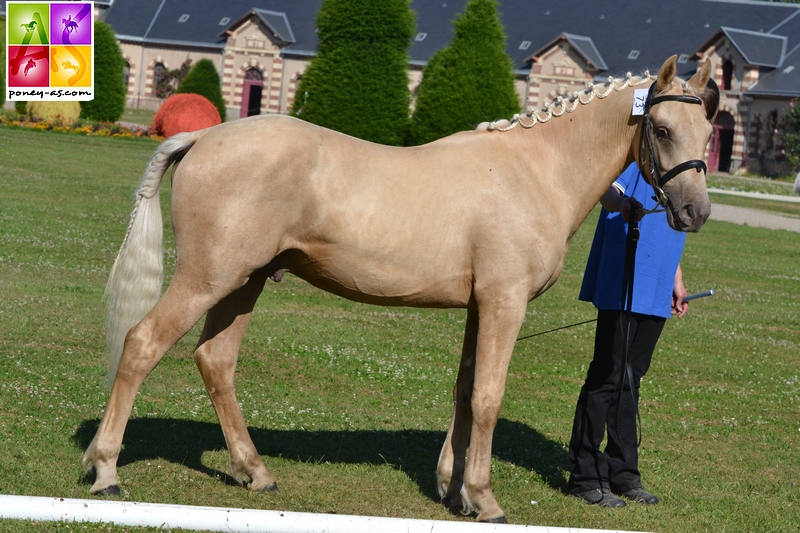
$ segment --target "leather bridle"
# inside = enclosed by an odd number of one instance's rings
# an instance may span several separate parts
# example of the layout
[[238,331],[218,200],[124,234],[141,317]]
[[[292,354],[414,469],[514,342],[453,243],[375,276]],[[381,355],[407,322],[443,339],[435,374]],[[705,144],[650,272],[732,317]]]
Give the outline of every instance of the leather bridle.
[[646,142],[649,157],[650,183],[656,194],[654,198],[663,208],[667,209],[669,201],[663,190],[664,185],[678,174],[693,168],[698,172],[707,172],[707,167],[705,162],[701,160],[691,160],[678,164],[667,172],[663,172],[656,158],[652,136],[652,123],[650,119],[650,107],[665,101],[676,101],[690,104],[703,105],[699,97],[687,95],[671,95],[653,96],[657,82],[651,85],[644,108],[642,127],[640,134],[639,153],[639,168],[643,169],[642,160],[643,148]]

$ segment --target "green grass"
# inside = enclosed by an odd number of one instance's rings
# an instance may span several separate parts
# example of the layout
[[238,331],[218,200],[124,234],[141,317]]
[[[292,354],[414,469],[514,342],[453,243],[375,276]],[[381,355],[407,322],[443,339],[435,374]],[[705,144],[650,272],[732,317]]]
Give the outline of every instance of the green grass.
[[[688,236],[682,267],[690,292],[716,288],[717,296],[692,303],[688,317],[668,322],[642,390],[643,445],[640,464],[645,485],[663,499],[655,509],[632,504],[618,511],[590,507],[563,494],[569,469],[566,452],[575,401],[591,357],[594,328],[591,323],[518,342],[510,368],[507,391],[494,443],[493,488],[511,523],[664,532],[790,532],[800,520],[800,301],[800,235],[711,221],[699,233]],[[465,312],[371,307],[335,298],[289,275],[280,283],[266,286],[243,344],[237,372],[237,393],[256,445],[282,488],[279,494],[250,494],[228,478],[225,443],[191,356],[196,330],[175,346],[142,386],[126,433],[119,464],[123,500],[467,521],[449,514],[434,495],[434,468],[447,425]],[[90,484],[79,467],[80,456],[93,435],[106,402],[102,293],[108,271],[125,230],[135,186],[155,145],[152,141],[98,138],[0,127],[0,487],[1,494],[87,498]],[[530,306],[521,336],[594,318],[594,309],[576,298],[596,216],[594,212],[575,236],[559,284]],[[4,521],[2,531],[147,531],[141,528]],[[167,276],[174,263],[171,232],[167,230]],[[169,185],[165,180],[161,204],[169,223]]]
[[123,122],[129,122],[137,124],[148,125],[152,124],[153,119],[155,115],[155,112],[150,110],[126,108],[120,120]]
[[796,197],[793,185],[793,180],[737,176],[712,174],[707,176],[707,187],[736,191],[755,192],[767,194],[790,196]]

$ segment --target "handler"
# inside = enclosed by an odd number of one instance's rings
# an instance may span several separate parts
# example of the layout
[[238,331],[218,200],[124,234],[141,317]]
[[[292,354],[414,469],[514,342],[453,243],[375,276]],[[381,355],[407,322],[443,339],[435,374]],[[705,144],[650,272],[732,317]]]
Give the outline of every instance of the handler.
[[[630,165],[601,198],[602,209],[589,256],[579,299],[593,303],[598,310],[594,355],[578,399],[569,449],[569,459],[573,466],[569,482],[568,493],[589,503],[607,507],[623,507],[627,503],[615,494],[646,504],[656,504],[660,500],[642,487],[638,465],[636,419],[640,380],[648,370],[654,350],[667,318],[674,314],[683,318],[689,307],[682,299],[687,295],[679,263],[685,240],[685,233],[676,231],[669,226],[664,211],[642,217],[641,208],[656,208],[652,187],[645,181],[635,163]],[[624,315],[620,309],[628,220],[632,213],[640,220],[640,236],[635,262],[633,299],[631,316],[629,358],[633,375],[633,393],[626,378],[623,391],[621,384],[625,369],[623,350],[625,340]],[[600,447],[606,433],[608,438],[605,450],[601,452]]]

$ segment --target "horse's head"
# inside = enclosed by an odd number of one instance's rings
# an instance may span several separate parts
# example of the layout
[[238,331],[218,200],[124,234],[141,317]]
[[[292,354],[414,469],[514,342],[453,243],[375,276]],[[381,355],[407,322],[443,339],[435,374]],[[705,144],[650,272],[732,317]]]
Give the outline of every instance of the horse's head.
[[665,207],[669,226],[681,231],[698,231],[709,217],[711,208],[705,184],[706,166],[703,161],[706,147],[713,129],[710,121],[715,113],[718,103],[718,91],[708,85],[711,71],[710,62],[705,62],[702,68],[686,82],[676,78],[676,55],[666,61],[660,70],[657,79],[651,88],[642,127],[642,138],[640,142],[640,166],[646,179],[653,185],[659,202]]

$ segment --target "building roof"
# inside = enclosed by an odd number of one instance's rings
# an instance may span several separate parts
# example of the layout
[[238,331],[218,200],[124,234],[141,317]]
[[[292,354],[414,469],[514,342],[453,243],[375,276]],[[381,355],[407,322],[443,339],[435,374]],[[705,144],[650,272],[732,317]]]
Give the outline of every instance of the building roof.
[[272,32],[274,37],[280,41],[287,44],[296,42],[293,32],[286,13],[254,8],[237,21],[232,24],[226,25],[226,29],[220,33],[220,37],[224,37],[231,31],[246,21],[253,15],[257,16],[268,29]]
[[314,55],[317,45],[315,26],[316,14],[321,0],[227,0],[223,2],[216,0],[116,0],[104,19],[112,26],[119,40],[158,45],[192,46],[199,48],[224,48],[227,37],[225,31],[252,14],[260,18],[279,40],[288,44],[284,49],[288,54]]
[[571,34],[563,32],[560,36],[543,47],[526,60],[526,62],[532,62],[536,60],[539,55],[550,49],[560,41],[565,41],[571,45],[591,67],[593,67],[597,72],[606,71],[608,68],[590,37]]
[[787,37],[782,35],[774,35],[767,33],[722,27],[721,30],[738,50],[749,65],[777,68],[781,66],[786,52]]
[[[507,50],[518,73],[528,73],[531,54],[562,38],[567,39],[598,71],[598,78],[657,70],[669,54],[679,54],[679,74],[686,75],[697,71],[694,53],[718,31],[724,31],[753,64],[767,68],[775,65],[800,67],[800,58],[793,51],[800,42],[800,5],[758,1],[724,0],[602,0],[499,0],[499,10],[507,37]],[[289,44],[283,48],[283,54],[313,56],[318,48],[315,27],[316,15],[322,0],[115,0],[106,18],[122,40],[212,48],[224,48],[226,29],[250,13],[257,14],[279,39]],[[447,46],[452,37],[454,19],[463,12],[468,0],[411,0],[416,17],[416,31],[409,50],[411,64],[424,65],[436,51]],[[776,54],[783,62],[776,63]]]
[[770,96],[779,96],[783,97],[790,96],[795,98],[800,97],[800,47],[797,47],[793,52],[787,55],[781,68],[776,69],[762,75],[757,83],[745,92],[751,95]]

